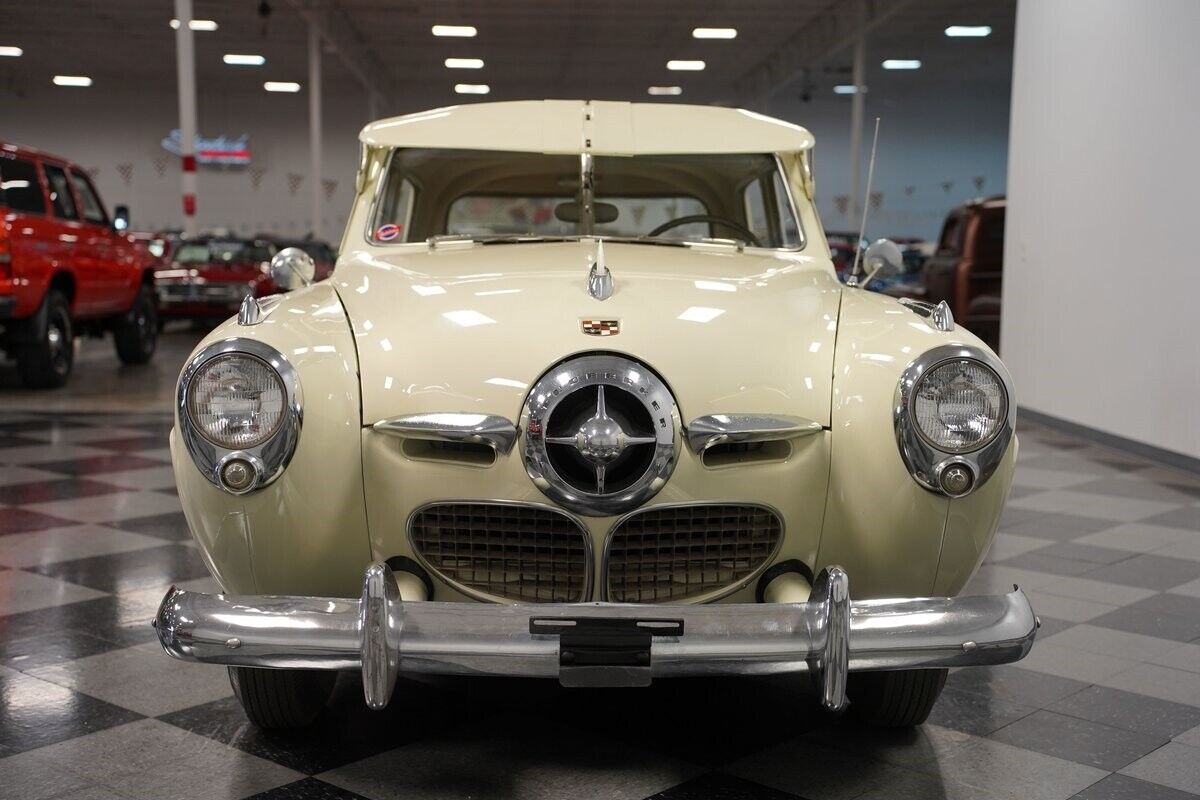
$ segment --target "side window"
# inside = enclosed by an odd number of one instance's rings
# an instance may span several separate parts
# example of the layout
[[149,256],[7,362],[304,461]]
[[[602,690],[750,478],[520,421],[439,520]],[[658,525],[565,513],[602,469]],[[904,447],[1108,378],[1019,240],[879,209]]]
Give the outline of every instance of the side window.
[[783,247],[794,247],[800,243],[800,238],[797,220],[791,209],[789,196],[784,181],[783,177],[779,171],[774,171],[773,184],[777,212]]
[[371,233],[371,241],[387,241],[399,243],[408,241],[408,229],[411,222],[416,190],[411,180],[404,178],[398,182],[393,179],[389,181],[385,194],[380,204],[375,223],[375,228]]
[[1002,259],[1004,241],[1005,215],[1003,210],[994,210],[983,213],[977,228],[974,246],[974,254],[977,259],[985,260],[998,261]]
[[75,220],[79,219],[75,204],[66,173],[61,167],[44,164],[44,168],[50,191],[50,200],[55,216],[62,219]]
[[46,210],[44,196],[36,168],[35,163],[19,158],[13,159],[0,159],[0,204],[14,211],[29,213],[44,214]]
[[961,246],[962,216],[958,214],[952,214],[946,221],[939,239],[937,255],[954,255],[958,254]]
[[83,217],[88,222],[105,225],[109,222],[107,214],[97,194],[88,178],[72,170],[71,178],[75,185],[82,207]]
[[764,186],[761,178],[756,178],[743,189],[743,201],[746,225],[761,241],[768,241],[771,237],[769,222],[764,195]]

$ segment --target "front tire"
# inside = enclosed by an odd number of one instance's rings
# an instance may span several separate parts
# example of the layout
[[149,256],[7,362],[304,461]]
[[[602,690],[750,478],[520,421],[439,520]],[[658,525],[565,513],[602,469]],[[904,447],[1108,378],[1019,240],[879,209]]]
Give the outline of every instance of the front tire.
[[232,687],[248,718],[255,725],[266,730],[280,730],[306,727],[313,722],[324,707],[332,692],[337,675],[334,671],[312,670],[270,669],[243,667],[228,667]]
[[129,311],[119,317],[114,328],[114,343],[119,360],[124,364],[131,365],[147,363],[155,352],[158,334],[160,329],[157,312],[156,299],[152,289],[142,284]]
[[947,668],[850,673],[848,677],[847,693],[850,701],[850,709],[859,719],[874,725],[897,728],[914,727],[926,721],[944,686],[948,675]]
[[18,373],[23,383],[30,388],[57,388],[65,385],[72,369],[74,352],[74,334],[68,300],[59,290],[51,289],[47,294],[42,308],[33,320],[32,340],[19,346],[16,353]]

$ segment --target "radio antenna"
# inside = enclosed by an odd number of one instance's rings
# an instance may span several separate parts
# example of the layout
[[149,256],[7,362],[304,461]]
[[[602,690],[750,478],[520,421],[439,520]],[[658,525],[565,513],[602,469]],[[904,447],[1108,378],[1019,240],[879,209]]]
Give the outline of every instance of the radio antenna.
[[868,176],[862,211],[859,240],[855,244],[855,259],[851,273],[857,280],[862,251],[861,244],[864,238],[871,192],[880,123],[880,117],[876,117],[873,140],[869,163]]

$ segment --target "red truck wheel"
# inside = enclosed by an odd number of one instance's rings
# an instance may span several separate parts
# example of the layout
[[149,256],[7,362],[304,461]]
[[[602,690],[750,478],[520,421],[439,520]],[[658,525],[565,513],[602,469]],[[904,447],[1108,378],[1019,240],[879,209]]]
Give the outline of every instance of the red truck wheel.
[[34,322],[33,340],[20,346],[17,351],[18,372],[24,384],[31,388],[57,388],[65,384],[73,366],[74,336],[68,301],[60,291],[52,289],[48,293],[43,307],[36,316]]
[[118,357],[123,364],[143,364],[148,362],[155,351],[158,334],[160,329],[155,296],[151,288],[144,284],[139,290],[129,311],[119,317],[114,328],[114,343]]

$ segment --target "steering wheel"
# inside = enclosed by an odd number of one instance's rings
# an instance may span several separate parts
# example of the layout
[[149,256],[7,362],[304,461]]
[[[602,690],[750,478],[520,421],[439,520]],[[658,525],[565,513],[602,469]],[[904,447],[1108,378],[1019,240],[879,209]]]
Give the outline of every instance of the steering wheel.
[[680,217],[670,220],[658,226],[648,233],[647,237],[656,237],[669,230],[683,225],[695,223],[710,223],[724,226],[738,233],[748,245],[761,248],[761,242],[755,234],[744,226],[732,220],[719,216],[704,214],[697,214]]

